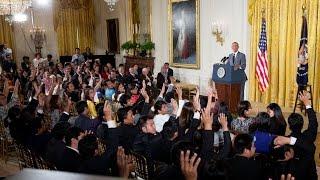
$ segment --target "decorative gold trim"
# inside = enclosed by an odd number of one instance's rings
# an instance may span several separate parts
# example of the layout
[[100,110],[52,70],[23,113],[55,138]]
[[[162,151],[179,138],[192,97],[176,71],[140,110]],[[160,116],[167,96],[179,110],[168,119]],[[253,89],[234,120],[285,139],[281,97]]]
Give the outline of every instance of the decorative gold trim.
[[171,66],[174,67],[181,68],[196,69],[200,69],[200,0],[194,0],[196,4],[196,64],[189,64],[173,63],[173,45],[172,40],[173,42],[172,27],[172,3],[179,2],[188,1],[190,0],[168,0],[168,24],[169,44],[169,61]]

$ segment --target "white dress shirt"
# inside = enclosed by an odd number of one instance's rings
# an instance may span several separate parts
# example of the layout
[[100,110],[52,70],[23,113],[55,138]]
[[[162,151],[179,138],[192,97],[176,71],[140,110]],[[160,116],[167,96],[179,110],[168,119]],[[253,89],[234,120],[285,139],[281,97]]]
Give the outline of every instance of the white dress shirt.
[[161,132],[163,128],[163,125],[170,119],[170,115],[168,114],[163,114],[165,115],[159,114],[157,114],[154,118],[154,122],[156,127],[156,131],[159,132]]

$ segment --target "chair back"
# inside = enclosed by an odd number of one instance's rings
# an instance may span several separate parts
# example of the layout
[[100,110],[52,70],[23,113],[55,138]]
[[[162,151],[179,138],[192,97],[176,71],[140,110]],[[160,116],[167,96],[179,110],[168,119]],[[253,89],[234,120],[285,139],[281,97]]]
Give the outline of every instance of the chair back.
[[142,179],[147,180],[151,179],[150,174],[150,173],[153,169],[154,168],[150,168],[149,169],[150,165],[148,165],[148,161],[147,160],[144,156],[134,152],[129,153],[133,156],[133,161],[135,168],[135,175],[139,180],[139,178]]
[[96,140],[98,141],[98,154],[101,155],[106,151],[106,144],[100,139]]
[[57,168],[53,165],[44,160],[42,157],[35,155],[34,158],[35,156],[35,161],[38,169],[51,170],[57,170]]

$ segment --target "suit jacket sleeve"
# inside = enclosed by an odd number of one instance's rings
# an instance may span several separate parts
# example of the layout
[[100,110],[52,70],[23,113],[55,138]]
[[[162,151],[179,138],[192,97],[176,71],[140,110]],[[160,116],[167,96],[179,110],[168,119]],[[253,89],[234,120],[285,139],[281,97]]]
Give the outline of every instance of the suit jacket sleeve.
[[245,70],[246,68],[246,58],[245,54],[241,53],[242,57],[241,55],[240,63],[241,69]]
[[203,146],[201,150],[201,154],[200,154],[202,159],[209,159],[214,156],[214,148],[213,150],[214,144],[214,135],[212,130],[204,130],[202,136],[202,138]]
[[170,68],[169,67],[168,73],[168,77],[173,76],[173,70]]
[[232,143],[230,133],[229,131],[225,131],[223,132],[224,140],[223,150],[219,152],[219,157],[223,159],[229,158],[228,157],[231,152],[232,148]]
[[318,125],[317,118],[315,113],[313,109],[311,108],[306,110],[308,115],[308,118],[309,122],[308,127],[303,133],[304,137],[310,142],[314,142],[316,140]]

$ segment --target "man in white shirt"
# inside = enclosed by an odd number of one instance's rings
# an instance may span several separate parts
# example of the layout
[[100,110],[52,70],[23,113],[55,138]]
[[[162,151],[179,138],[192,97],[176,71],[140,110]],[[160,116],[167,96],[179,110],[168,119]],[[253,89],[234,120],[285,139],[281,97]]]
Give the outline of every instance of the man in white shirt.
[[76,64],[80,64],[85,61],[85,60],[84,56],[80,53],[80,48],[75,48],[75,53],[72,57],[71,63],[72,62]]
[[[170,116],[172,116],[179,117],[181,113],[183,107],[185,103],[185,102],[182,98],[182,89],[179,87],[177,87],[176,90],[177,93],[179,98],[179,104],[173,99],[171,99],[171,103],[168,103],[168,104],[163,100],[159,100],[155,103],[154,107],[155,113],[154,120],[157,132],[161,132],[163,128],[163,126],[170,118]],[[163,87],[158,98],[162,99],[163,97],[163,93],[164,89]],[[168,106],[171,105],[173,109],[172,113],[170,115],[169,110]]]
[[11,56],[12,52],[12,49],[8,48],[6,43],[5,45],[4,43],[4,51],[6,54],[10,54]]
[[43,58],[42,60],[41,55],[40,53],[36,53],[35,58],[35,60],[34,58],[32,62],[34,67],[36,68],[40,65],[39,64],[43,62]]

